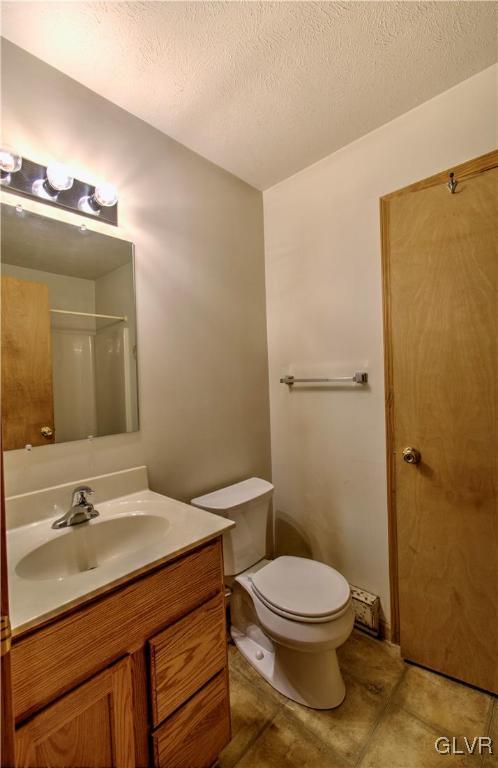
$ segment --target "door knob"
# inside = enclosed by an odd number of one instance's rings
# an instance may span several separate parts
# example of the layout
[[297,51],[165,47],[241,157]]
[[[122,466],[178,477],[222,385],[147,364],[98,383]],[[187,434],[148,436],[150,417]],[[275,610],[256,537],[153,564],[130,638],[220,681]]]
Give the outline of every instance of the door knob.
[[406,463],[411,464],[417,464],[421,461],[421,456],[420,452],[416,449],[412,447],[405,447],[402,452],[403,459]]
[[48,426],[45,426],[41,427],[40,432],[43,437],[47,439],[51,439],[53,437],[54,431],[52,427]]

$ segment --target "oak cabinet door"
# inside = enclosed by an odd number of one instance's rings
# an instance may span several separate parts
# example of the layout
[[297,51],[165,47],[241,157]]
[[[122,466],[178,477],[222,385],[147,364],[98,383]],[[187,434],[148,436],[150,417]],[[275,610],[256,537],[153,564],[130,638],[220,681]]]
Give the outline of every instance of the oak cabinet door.
[[128,657],[107,669],[50,705],[16,731],[16,758],[17,768],[99,768],[135,768],[135,759],[133,723],[131,661]]

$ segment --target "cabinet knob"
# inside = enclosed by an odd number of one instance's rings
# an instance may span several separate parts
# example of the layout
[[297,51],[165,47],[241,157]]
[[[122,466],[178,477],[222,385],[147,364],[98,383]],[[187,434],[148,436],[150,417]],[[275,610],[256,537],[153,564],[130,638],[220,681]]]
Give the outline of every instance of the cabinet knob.
[[52,427],[48,426],[45,426],[41,427],[40,432],[43,437],[47,439],[51,439],[52,438],[54,434],[54,430]]

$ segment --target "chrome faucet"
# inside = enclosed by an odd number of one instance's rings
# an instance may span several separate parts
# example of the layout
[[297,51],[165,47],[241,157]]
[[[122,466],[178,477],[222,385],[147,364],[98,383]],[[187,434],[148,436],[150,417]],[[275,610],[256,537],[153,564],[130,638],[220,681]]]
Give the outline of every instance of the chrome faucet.
[[72,504],[70,509],[60,518],[55,521],[52,525],[53,530],[78,525],[86,522],[100,515],[94,507],[92,503],[88,500],[88,496],[94,493],[93,489],[87,486],[77,486],[72,493]]

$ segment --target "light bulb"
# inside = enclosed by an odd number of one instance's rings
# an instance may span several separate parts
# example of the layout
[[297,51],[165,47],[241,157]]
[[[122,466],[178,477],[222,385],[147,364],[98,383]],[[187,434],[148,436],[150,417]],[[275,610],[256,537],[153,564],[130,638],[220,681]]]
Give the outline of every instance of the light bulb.
[[60,163],[52,163],[47,166],[46,173],[46,177],[49,185],[58,192],[67,190],[71,188],[74,180],[70,173],[69,169],[64,165]]
[[19,171],[22,166],[22,157],[9,148],[5,147],[0,149],[0,167],[1,171],[8,174]]
[[69,190],[72,187],[74,180],[67,166],[57,162],[48,165],[46,169],[46,177],[35,181],[32,186],[32,192],[40,197],[54,201],[57,200],[60,192]]
[[19,171],[22,166],[22,157],[15,152],[11,147],[2,147],[0,150],[0,176],[2,184],[7,185],[11,182],[11,174]]
[[81,211],[95,215],[99,215],[103,207],[112,207],[118,202],[118,196],[116,188],[112,184],[106,183],[102,183],[96,187],[92,195],[82,197],[79,201],[78,206]]
[[107,207],[111,207],[116,204],[118,200],[118,196],[116,188],[112,184],[108,183],[103,183],[95,188],[94,197],[96,201],[100,206]]

